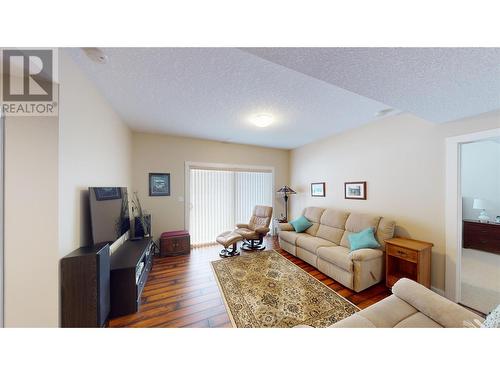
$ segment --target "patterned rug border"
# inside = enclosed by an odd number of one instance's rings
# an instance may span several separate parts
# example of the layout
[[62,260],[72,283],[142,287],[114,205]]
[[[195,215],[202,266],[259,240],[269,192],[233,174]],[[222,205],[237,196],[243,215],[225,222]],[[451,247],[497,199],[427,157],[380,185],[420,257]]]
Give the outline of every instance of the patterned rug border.
[[218,276],[216,272],[214,267],[214,263],[217,263],[222,261],[227,260],[227,258],[225,259],[221,259],[214,261],[210,261],[211,265],[212,271],[215,277],[216,282],[221,293],[223,302],[225,306],[226,311],[230,319],[231,324],[233,328],[238,328],[233,317],[233,315],[231,310],[227,302],[222,286],[219,281]]
[[[261,251],[247,255],[239,255],[242,256],[257,256],[265,251],[266,252],[272,252],[276,254],[282,258],[287,262],[291,264],[309,277],[313,279],[318,283],[330,290],[334,293],[339,297],[354,307],[358,311],[362,310],[349,300],[338,293],[333,289],[319,280],[297,265],[275,250],[271,249],[272,250],[267,250]],[[227,263],[231,258],[225,258],[216,260],[210,262],[211,264],[212,271],[215,277],[216,282],[221,293],[222,297],[226,310],[231,322],[232,328],[239,328],[236,324],[231,310],[227,302],[222,285],[220,284],[219,279],[214,267],[214,264],[226,261]]]

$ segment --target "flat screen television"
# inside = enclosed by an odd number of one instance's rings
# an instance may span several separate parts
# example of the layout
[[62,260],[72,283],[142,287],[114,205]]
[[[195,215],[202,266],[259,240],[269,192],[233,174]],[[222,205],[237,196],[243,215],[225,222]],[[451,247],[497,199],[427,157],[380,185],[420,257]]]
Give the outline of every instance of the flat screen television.
[[123,187],[89,187],[90,212],[92,237],[94,244],[103,243],[113,243],[130,229],[130,220],[128,199],[127,188]]

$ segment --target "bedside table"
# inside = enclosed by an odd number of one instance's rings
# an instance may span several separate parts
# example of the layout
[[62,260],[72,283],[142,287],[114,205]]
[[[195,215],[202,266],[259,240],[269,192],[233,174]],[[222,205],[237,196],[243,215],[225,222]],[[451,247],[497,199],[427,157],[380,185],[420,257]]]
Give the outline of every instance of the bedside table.
[[401,278],[405,277],[414,280],[430,289],[431,281],[431,250],[434,244],[430,243],[406,238],[397,238],[397,237],[385,241],[386,245],[386,286],[390,288]]

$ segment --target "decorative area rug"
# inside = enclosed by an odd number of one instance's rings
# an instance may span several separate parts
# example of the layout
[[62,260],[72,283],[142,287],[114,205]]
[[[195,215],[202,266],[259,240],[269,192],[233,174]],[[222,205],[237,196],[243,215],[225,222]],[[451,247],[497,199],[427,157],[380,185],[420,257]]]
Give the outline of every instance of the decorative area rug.
[[278,253],[274,251],[263,251],[241,256],[213,261],[212,265],[228,311],[233,326],[240,328],[278,328],[291,327],[301,324],[305,324],[315,327],[326,327],[359,311],[357,307]]

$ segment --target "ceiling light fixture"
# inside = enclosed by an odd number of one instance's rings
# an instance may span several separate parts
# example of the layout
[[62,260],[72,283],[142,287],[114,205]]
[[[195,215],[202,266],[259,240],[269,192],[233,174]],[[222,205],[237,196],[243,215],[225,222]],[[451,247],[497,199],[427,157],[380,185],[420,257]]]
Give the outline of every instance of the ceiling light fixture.
[[255,126],[260,127],[266,127],[272,124],[274,120],[274,119],[273,115],[267,113],[264,113],[256,115],[251,119],[251,121]]

